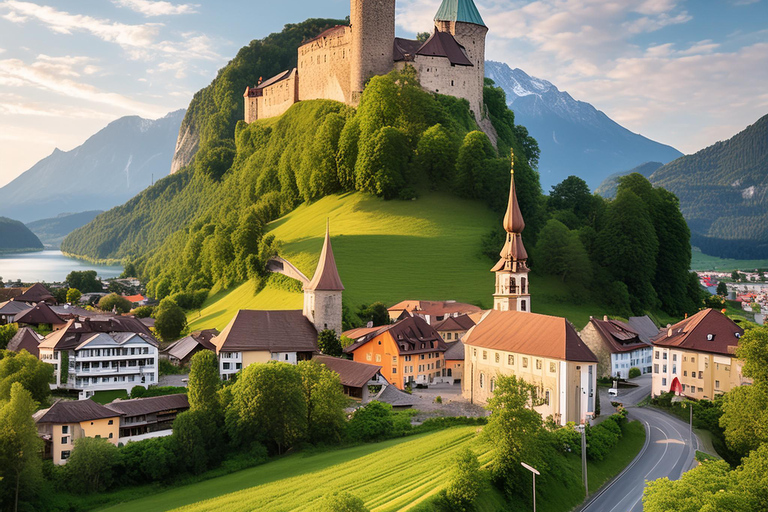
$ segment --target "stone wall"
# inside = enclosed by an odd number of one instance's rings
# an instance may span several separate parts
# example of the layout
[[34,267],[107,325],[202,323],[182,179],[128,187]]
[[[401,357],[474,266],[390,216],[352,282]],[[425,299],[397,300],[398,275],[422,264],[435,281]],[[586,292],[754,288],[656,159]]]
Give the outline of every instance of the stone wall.
[[592,351],[598,359],[597,372],[597,377],[611,377],[612,368],[611,365],[611,354],[601,336],[597,331],[592,322],[589,322],[579,334],[581,338]]
[[258,113],[258,98],[254,96],[244,96],[244,121],[249,124],[259,118]]
[[288,77],[267,87],[262,90],[262,96],[258,97],[258,119],[268,118],[277,116],[283,113],[298,100],[297,87],[299,82],[295,68]]
[[350,17],[352,34],[353,62],[350,70],[351,84],[351,104],[358,105],[366,81],[374,76],[387,74],[393,67],[393,47],[395,35],[395,0],[351,0],[350,7]]
[[339,27],[327,35],[313,40],[298,49],[298,72],[300,77],[298,91],[298,101],[314,99],[328,99],[350,103],[350,71],[352,59],[352,44],[351,29],[347,27]]

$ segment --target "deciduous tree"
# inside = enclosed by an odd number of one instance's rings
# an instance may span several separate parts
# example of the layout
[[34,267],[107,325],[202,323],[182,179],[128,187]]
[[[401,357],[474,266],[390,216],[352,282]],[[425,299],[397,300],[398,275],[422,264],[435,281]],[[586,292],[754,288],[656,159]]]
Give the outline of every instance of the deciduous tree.
[[73,288],[69,288],[67,292],[66,299],[67,303],[74,304],[78,304],[82,294],[79,289]]
[[16,383],[20,383],[25,389],[31,393],[33,399],[40,403],[45,403],[46,398],[51,394],[49,384],[53,378],[53,366],[38,359],[24,350],[18,353],[4,350],[0,352],[0,400],[10,399],[12,387]]
[[166,341],[177,339],[181,334],[187,325],[186,315],[182,309],[171,299],[167,297],[160,302],[155,313],[155,329],[162,339]]
[[112,485],[113,471],[119,456],[117,447],[106,439],[100,438],[84,437],[75,441],[74,447],[65,467],[68,485],[70,490],[75,493],[90,493],[102,491]]
[[202,350],[192,356],[191,360],[188,384],[188,397],[191,411],[203,411],[208,412],[217,417],[220,413],[217,391],[221,386],[221,380],[219,374],[219,364],[215,352],[208,350]]
[[316,361],[312,360],[301,362],[297,365],[301,380],[307,414],[307,437],[310,442],[316,443],[320,442],[329,443],[341,441],[345,422],[344,409],[347,403],[340,380],[339,375]]
[[32,415],[36,409],[36,404],[31,395],[18,381],[11,387],[9,400],[0,401],[0,502],[9,503],[14,503],[14,510],[18,510],[20,496],[34,489],[42,478],[40,451],[42,447]]
[[318,334],[318,347],[323,354],[338,357],[342,355],[342,347],[339,338],[333,330],[329,329],[325,329]]
[[99,300],[98,307],[103,311],[115,311],[118,313],[128,313],[132,307],[132,303],[124,297],[121,296],[115,293],[112,293],[103,297]]

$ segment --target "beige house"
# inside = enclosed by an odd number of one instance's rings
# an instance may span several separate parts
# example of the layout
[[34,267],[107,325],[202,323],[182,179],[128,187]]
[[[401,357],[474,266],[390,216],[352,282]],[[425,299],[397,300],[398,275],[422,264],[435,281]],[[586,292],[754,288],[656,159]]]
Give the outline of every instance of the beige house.
[[492,310],[464,336],[465,354],[464,378],[462,382],[462,395],[473,403],[486,404],[494,392],[496,378],[500,375],[514,375],[534,385],[543,404],[535,408],[544,418],[551,416],[556,423],[563,425],[570,420],[577,423],[587,420],[594,412],[597,370],[597,359],[565,318],[514,311],[500,311]]
[[653,341],[653,362],[652,395],[657,396],[663,393],[672,392],[694,399],[713,399],[716,395],[728,392],[733,388],[749,382],[741,374],[742,364],[734,356],[739,339],[745,331],[716,309],[705,309],[663,330]]
[[38,411],[33,415],[40,437],[45,441],[44,457],[53,459],[54,464],[58,465],[65,464],[73,449],[75,441],[84,437],[103,438],[116,445],[118,444],[121,414],[91,400],[82,400],[76,401],[58,400],[49,408]]
[[476,323],[467,314],[454,317],[449,317],[433,325],[434,329],[438,332],[446,343],[449,343],[461,340],[466,333]]

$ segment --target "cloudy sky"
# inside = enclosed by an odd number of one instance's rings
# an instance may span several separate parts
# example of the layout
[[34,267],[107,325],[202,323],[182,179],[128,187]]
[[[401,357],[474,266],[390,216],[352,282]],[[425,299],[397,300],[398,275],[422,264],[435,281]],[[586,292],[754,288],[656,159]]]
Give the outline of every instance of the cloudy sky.
[[[135,114],[153,119],[187,105],[193,93],[210,82],[218,69],[252,39],[259,38],[288,24],[312,17],[345,17],[349,11],[349,0],[283,0],[279,2],[219,0],[197,0],[193,3],[152,0],[0,0],[0,187],[55,149],[70,150],[115,118]],[[768,112],[768,0],[542,0],[538,1],[476,0],[489,30],[487,56],[548,80],[578,99],[590,102],[625,127],[689,153],[731,136]],[[398,0],[398,32],[405,37],[428,29],[440,0]]]

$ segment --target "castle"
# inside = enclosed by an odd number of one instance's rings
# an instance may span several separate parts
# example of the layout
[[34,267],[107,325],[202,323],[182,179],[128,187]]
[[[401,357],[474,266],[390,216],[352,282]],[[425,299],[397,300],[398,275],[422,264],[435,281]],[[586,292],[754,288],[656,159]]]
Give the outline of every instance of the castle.
[[410,65],[415,69],[424,90],[466,99],[478,123],[487,133],[494,131],[484,113],[483,96],[486,27],[473,0],[444,0],[436,13],[434,31],[426,42],[395,37],[395,0],[350,0],[350,26],[334,26],[298,47],[298,66],[245,89],[244,98],[245,109],[244,120],[248,122],[280,115],[296,102],[314,99],[330,99],[357,106],[366,83],[373,76],[386,74],[394,69],[401,70]]

